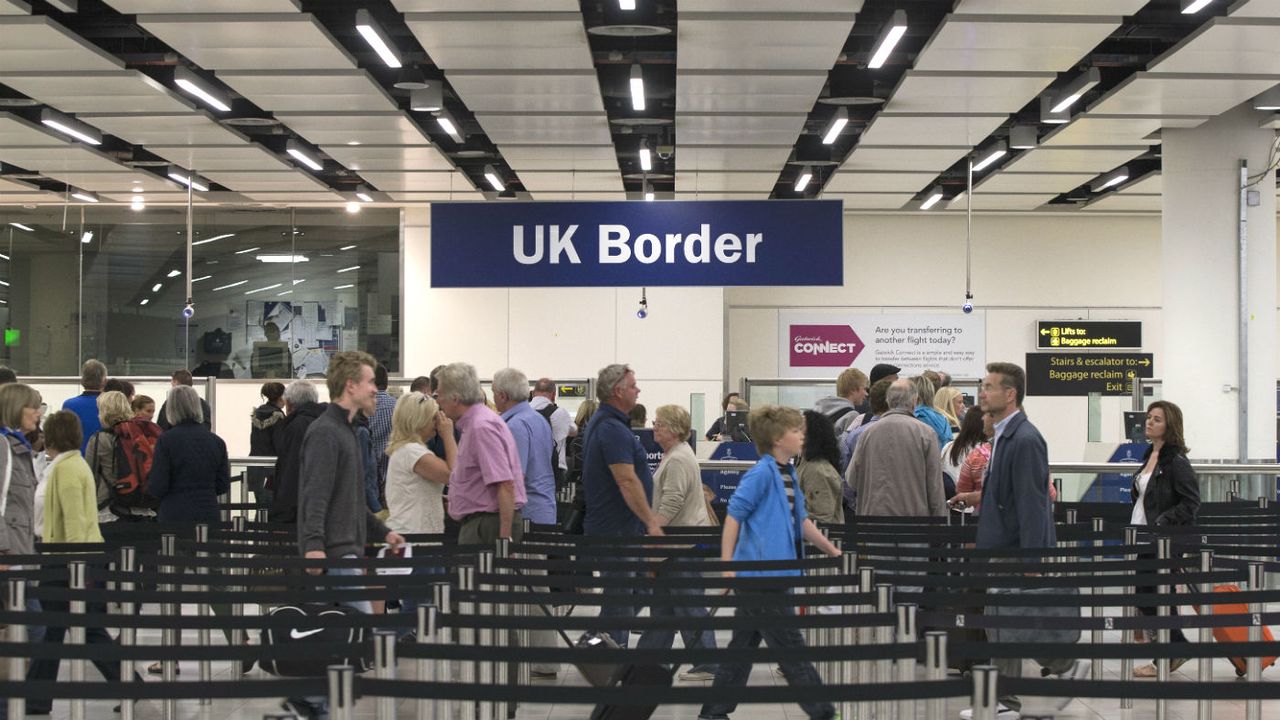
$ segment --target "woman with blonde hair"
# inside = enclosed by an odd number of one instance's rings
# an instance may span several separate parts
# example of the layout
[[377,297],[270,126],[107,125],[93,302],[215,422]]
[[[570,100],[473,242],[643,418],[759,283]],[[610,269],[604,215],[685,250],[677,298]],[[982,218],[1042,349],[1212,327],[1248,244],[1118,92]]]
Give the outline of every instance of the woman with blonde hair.
[[136,424],[138,430],[151,438],[160,435],[159,427],[150,421],[136,417],[130,400],[120,391],[107,391],[97,397],[98,417],[101,429],[89,437],[84,456],[94,474],[99,526],[108,541],[122,537],[112,523],[121,518],[135,521],[156,519],[156,507],[137,506],[125,507],[112,503],[111,489],[119,476],[116,465],[116,446],[119,441],[118,426],[127,423]]
[[961,425],[961,420],[966,413],[962,394],[957,388],[946,386],[937,390],[934,396],[933,406],[947,421],[951,428],[953,435],[959,432]]

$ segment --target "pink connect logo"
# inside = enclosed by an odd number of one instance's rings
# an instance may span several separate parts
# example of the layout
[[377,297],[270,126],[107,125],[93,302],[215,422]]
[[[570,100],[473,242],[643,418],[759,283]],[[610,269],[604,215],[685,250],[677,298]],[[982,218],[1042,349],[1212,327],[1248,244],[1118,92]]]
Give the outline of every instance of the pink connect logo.
[[795,367],[849,367],[865,346],[854,330],[849,325],[791,325],[789,334],[790,352],[790,366]]

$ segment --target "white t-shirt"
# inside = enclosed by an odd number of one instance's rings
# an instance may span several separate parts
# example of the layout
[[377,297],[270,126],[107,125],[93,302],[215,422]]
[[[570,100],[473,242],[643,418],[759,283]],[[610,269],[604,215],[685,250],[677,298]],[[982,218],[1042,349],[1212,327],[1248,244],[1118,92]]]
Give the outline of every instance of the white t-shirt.
[[425,455],[431,454],[425,445],[417,442],[400,446],[390,457],[387,471],[386,496],[390,514],[386,522],[388,528],[401,533],[442,533],[444,529],[443,499],[443,485],[428,480],[416,474],[413,469],[417,462]]
[[1130,525],[1145,526],[1148,524],[1143,501],[1151,475],[1151,473],[1140,473],[1137,479],[1138,496],[1134,500],[1134,505]]

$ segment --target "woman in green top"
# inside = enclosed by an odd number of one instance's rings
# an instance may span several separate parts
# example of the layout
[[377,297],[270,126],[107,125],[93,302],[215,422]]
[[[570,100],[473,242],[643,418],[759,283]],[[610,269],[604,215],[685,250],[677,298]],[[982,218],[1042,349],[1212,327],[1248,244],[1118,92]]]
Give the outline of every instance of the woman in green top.
[[46,472],[47,487],[44,511],[44,541],[50,543],[100,543],[104,540],[99,529],[95,481],[91,469],[79,451],[80,444],[77,439],[81,434],[79,418],[69,410],[52,413],[45,422],[46,449],[51,457]]

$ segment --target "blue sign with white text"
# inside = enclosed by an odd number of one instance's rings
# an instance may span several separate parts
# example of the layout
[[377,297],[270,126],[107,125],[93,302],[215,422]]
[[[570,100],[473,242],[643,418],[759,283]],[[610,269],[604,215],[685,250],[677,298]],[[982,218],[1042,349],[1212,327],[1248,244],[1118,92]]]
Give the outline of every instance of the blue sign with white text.
[[742,286],[806,286],[843,284],[842,202],[837,200],[772,200],[766,201],[538,202],[435,203],[431,205],[431,287],[511,287]]

